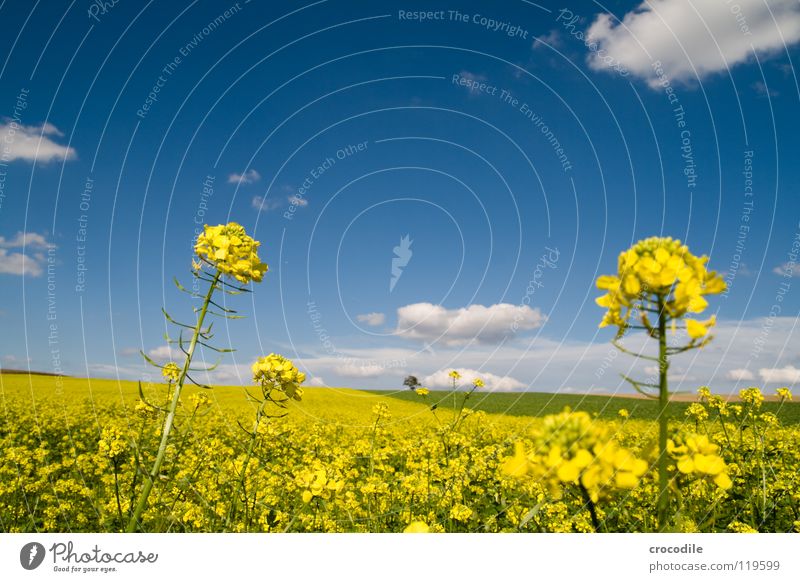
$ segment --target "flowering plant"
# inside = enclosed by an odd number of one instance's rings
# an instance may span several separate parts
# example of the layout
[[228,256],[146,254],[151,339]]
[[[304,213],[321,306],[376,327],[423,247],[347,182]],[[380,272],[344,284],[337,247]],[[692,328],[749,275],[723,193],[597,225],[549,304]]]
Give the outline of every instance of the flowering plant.
[[[659,480],[658,518],[661,528],[666,527],[669,499],[667,462],[668,428],[667,406],[669,401],[668,380],[669,357],[690,350],[704,347],[712,338],[709,332],[716,322],[714,315],[703,321],[685,316],[703,312],[708,306],[707,296],[722,293],[727,288],[724,280],[715,272],[707,269],[708,256],[694,256],[685,245],[669,237],[652,237],[640,241],[618,256],[618,274],[601,276],[596,283],[599,289],[607,292],[595,301],[606,310],[599,327],[617,326],[617,333],[613,343],[619,350],[639,358],[657,362],[658,381],[639,381],[624,375],[624,379],[645,396],[659,399]],[[629,329],[643,330],[649,337],[657,340],[659,347],[657,357],[630,350],[622,345],[621,340]],[[683,345],[667,345],[667,329],[677,332],[680,319],[689,341]],[[638,318],[639,323],[631,323]]]
[[[183,365],[173,362],[162,365],[155,362],[142,352],[143,357],[152,365],[158,367],[171,390],[171,395],[166,407],[150,405],[154,409],[164,413],[160,442],[152,467],[144,476],[143,486],[128,524],[127,531],[132,532],[141,527],[141,517],[147,505],[148,498],[163,464],[184,385],[187,380],[203,388],[210,388],[195,381],[190,372],[207,372],[213,370],[218,364],[199,369],[192,368],[192,361],[198,345],[219,353],[229,352],[234,350],[215,347],[209,343],[213,336],[210,325],[204,327],[206,318],[211,315],[232,319],[240,318],[235,311],[213,301],[212,297],[217,290],[236,295],[249,290],[225,281],[225,276],[245,285],[252,281],[260,282],[268,268],[260,259],[257,253],[260,243],[249,236],[241,225],[233,222],[227,224],[214,226],[205,225],[203,233],[198,236],[194,249],[197,258],[192,261],[192,276],[199,281],[209,283],[206,292],[202,294],[187,290],[175,278],[175,283],[179,290],[203,302],[195,309],[196,319],[193,324],[179,323],[162,309],[167,321],[182,329],[177,340],[167,337],[168,342],[177,346],[184,355]],[[183,336],[184,329],[192,335],[188,342]],[[145,400],[140,385],[140,397]]]

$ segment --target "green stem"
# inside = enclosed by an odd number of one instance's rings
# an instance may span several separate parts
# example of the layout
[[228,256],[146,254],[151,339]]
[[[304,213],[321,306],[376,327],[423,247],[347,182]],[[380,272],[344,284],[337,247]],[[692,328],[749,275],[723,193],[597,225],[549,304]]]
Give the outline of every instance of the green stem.
[[118,512],[118,516],[121,526],[123,518],[121,506],[120,492],[119,481],[119,464],[117,459],[113,459],[115,490],[116,501]]
[[257,432],[262,418],[263,410],[266,400],[261,402],[257,410],[252,434],[249,443],[244,464],[243,465],[238,491],[232,496],[231,503],[225,525],[228,530],[235,515],[235,506],[241,494],[243,501],[245,515],[245,530],[247,530],[247,525],[248,521],[247,514],[248,505],[246,488],[247,470],[253,455],[257,438]]
[[597,513],[596,504],[592,501],[591,496],[586,488],[580,483],[580,489],[582,493],[584,500],[589,511],[593,527],[595,533],[600,533],[601,524]]
[[472,389],[464,395],[463,399],[461,400],[461,404],[459,409],[455,420],[453,426],[454,429],[457,429],[460,422],[461,422],[463,413],[465,406],[466,401],[469,399],[472,394],[476,389],[476,386],[473,385]]
[[147,501],[155,481],[159,474],[165,455],[169,437],[173,424],[182,389],[189,370],[194,352],[213,293],[216,289],[222,272],[217,271],[205,297],[195,326],[190,344],[187,350],[183,368],[176,383],[167,415],[164,422],[160,444],[152,469],[146,477],[133,514],[128,524],[126,531],[130,533],[135,532],[140,523],[140,518],[147,504]]
[[454,415],[456,410],[457,404],[456,384],[456,380],[454,377],[452,382],[453,386],[453,407]]
[[659,399],[658,404],[659,446],[658,468],[659,482],[659,487],[657,507],[658,527],[661,532],[666,528],[669,508],[668,477],[667,471],[668,459],[667,452],[668,424],[667,409],[669,401],[668,380],[667,376],[669,364],[667,354],[666,332],[667,326],[667,316],[664,298],[659,294],[657,303],[659,312],[658,329],[659,353],[658,357],[659,369]]

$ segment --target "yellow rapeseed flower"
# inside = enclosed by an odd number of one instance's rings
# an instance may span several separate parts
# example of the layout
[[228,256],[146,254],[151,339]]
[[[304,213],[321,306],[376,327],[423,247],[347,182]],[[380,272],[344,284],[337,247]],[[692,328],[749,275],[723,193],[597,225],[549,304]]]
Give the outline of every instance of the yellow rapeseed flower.
[[687,417],[696,421],[699,422],[707,420],[709,416],[707,409],[701,404],[696,402],[690,404],[687,408],[686,413],[685,413]]
[[594,422],[586,412],[573,412],[566,409],[561,413],[544,417],[541,429],[535,435],[535,453],[527,455],[521,442],[516,444],[514,455],[504,460],[500,470],[506,475],[518,478],[529,475],[547,487],[557,499],[561,496],[560,488],[567,485],[581,485],[595,503],[615,489],[632,489],[638,486],[641,478],[647,470],[648,464],[610,438],[604,425]]
[[754,408],[760,408],[760,407],[764,401],[764,397],[761,391],[758,387],[750,387],[740,390],[739,395],[741,401],[752,406]]
[[501,468],[502,473],[508,476],[518,478],[525,476],[528,472],[529,468],[529,460],[522,442],[517,442],[515,445],[515,452],[513,456],[508,458],[502,463]]
[[101,437],[98,444],[99,453],[104,457],[113,460],[119,460],[123,456],[127,449],[127,441],[123,432],[119,427],[111,425],[106,427],[102,430]]
[[450,517],[458,521],[463,522],[468,521],[473,514],[473,510],[465,505],[463,504],[458,504],[453,506],[450,512]]
[[419,521],[412,522],[405,528],[403,533],[430,533],[430,528],[425,522]]
[[278,354],[271,353],[258,359],[252,366],[253,380],[267,390],[277,390],[284,393],[287,397],[300,401],[303,392],[300,386],[305,380],[305,374],[299,371],[290,360]]
[[301,497],[304,503],[308,503],[315,498],[326,499],[330,499],[332,495],[340,492],[344,486],[344,482],[341,480],[329,478],[327,471],[323,468],[318,466],[311,469],[305,469],[298,474],[295,479],[295,483],[304,490]]
[[708,435],[689,435],[668,440],[667,451],[676,461],[676,467],[680,474],[693,475],[712,480],[720,489],[726,490],[732,487],[732,482],[727,473],[727,466],[723,459],[718,455],[719,446],[709,440]]
[[227,224],[214,226],[204,225],[204,232],[198,236],[194,249],[197,256],[211,264],[224,274],[234,278],[240,282],[245,284],[251,281],[260,282],[269,267],[261,261],[257,253],[260,243],[248,235],[243,227],[237,223],[232,222]]
[[162,376],[169,382],[173,383],[177,382],[181,374],[181,370],[179,366],[174,362],[168,362],[162,369]]
[[[626,327],[637,302],[654,294],[665,298],[665,308],[670,317],[677,318],[687,313],[699,313],[705,310],[708,304],[704,296],[724,292],[726,285],[722,277],[706,268],[707,257],[696,257],[682,243],[669,237],[652,237],[640,241],[628,250],[621,253],[618,259],[618,274],[606,275],[597,278],[596,286],[607,293],[596,300],[598,305],[607,309],[599,327],[611,325]],[[693,339],[704,337],[716,322],[713,318],[706,321],[687,320],[687,331]]]

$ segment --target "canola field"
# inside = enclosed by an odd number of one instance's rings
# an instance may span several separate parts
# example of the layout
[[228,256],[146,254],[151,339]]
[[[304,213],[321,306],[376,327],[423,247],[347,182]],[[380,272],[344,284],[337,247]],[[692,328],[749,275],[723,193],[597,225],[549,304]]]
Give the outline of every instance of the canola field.
[[[675,404],[670,410],[669,471],[669,523],[656,524],[658,427],[646,400],[556,395],[502,395],[407,391],[397,395],[328,388],[303,388],[302,400],[289,402],[284,416],[266,415],[254,424],[258,411],[242,387],[186,388],[181,396],[172,435],[140,522],[140,531],[165,532],[634,532],[653,531],[752,532],[800,532],[800,429],[797,425],[798,409],[787,389],[778,396],[747,388],[736,401],[727,401],[702,388],[696,402]],[[168,384],[144,385],[142,400],[136,383],[30,375],[0,375],[0,530],[7,532],[124,532],[159,444],[164,412],[156,403],[168,400]]]

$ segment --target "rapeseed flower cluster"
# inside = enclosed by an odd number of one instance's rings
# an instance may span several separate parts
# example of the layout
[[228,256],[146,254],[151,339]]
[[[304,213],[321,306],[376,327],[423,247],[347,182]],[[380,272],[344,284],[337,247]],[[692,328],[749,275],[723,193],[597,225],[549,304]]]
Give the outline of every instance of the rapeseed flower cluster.
[[[224,274],[237,280],[241,283],[246,284],[252,281],[260,282],[269,267],[261,261],[258,255],[259,242],[246,234],[244,227],[233,221],[227,224],[214,226],[204,225],[204,231],[197,238],[194,249],[198,257]],[[194,266],[199,269],[199,264]]]
[[172,384],[178,381],[180,377],[181,371],[180,367],[174,362],[169,362],[163,366],[162,371],[162,377]]
[[678,436],[668,440],[667,451],[675,460],[675,464],[679,473],[686,475],[691,475],[712,480],[720,489],[727,490],[732,487],[732,482],[727,472],[727,467],[725,461],[719,454],[719,445],[712,443],[706,435],[691,434],[684,436]]
[[265,393],[276,391],[281,392],[291,399],[296,400],[301,400],[303,392],[300,386],[305,380],[305,374],[299,371],[290,360],[278,354],[272,353],[267,356],[260,357],[252,366],[253,381],[261,386]]
[[296,477],[295,482],[302,490],[301,496],[303,503],[309,503],[315,498],[326,500],[330,499],[332,495],[339,493],[344,488],[344,481],[340,479],[330,478],[325,469],[321,467],[311,469],[306,469],[300,472]]
[[534,435],[534,453],[526,453],[523,446],[517,442],[514,456],[506,460],[502,466],[503,472],[509,476],[520,477],[528,475],[545,485],[554,497],[561,497],[563,485],[579,486],[592,502],[597,502],[617,489],[632,489],[638,486],[640,479],[648,469],[648,463],[621,446],[609,437],[607,427],[593,421],[587,413],[566,410],[559,414],[546,416],[543,420],[543,426]]
[[123,429],[114,425],[110,425],[103,429],[98,444],[98,448],[100,455],[112,460],[118,460],[128,452],[128,443],[126,435]]
[[[624,329],[629,325],[632,314],[639,309],[641,301],[654,295],[665,297],[664,308],[669,318],[676,319],[688,313],[702,313],[708,305],[707,295],[722,293],[727,287],[722,277],[706,268],[708,257],[696,257],[680,241],[669,238],[652,237],[639,242],[628,250],[621,253],[618,259],[618,274],[611,276],[600,276],[597,281],[597,287],[607,293],[596,300],[598,305],[607,309],[600,326],[614,325]],[[702,321],[686,318],[686,329],[689,336],[695,340],[704,337],[715,323],[715,317]]]

